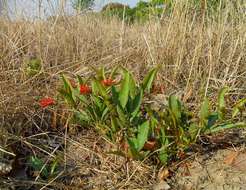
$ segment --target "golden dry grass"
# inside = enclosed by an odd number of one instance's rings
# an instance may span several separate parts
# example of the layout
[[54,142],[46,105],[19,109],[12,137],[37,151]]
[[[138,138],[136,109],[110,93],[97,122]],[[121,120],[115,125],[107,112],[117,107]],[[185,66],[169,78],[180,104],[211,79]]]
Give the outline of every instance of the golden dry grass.
[[[162,68],[158,76],[158,82],[164,86],[165,94],[176,93],[191,104],[199,105],[202,98],[206,95],[213,98],[219,88],[226,85],[232,88],[232,98],[246,95],[246,29],[245,16],[241,15],[239,19],[229,19],[230,10],[223,12],[217,20],[205,18],[203,22],[198,13],[188,11],[183,5],[177,5],[171,17],[165,17],[160,21],[151,21],[143,25],[137,24],[127,25],[115,19],[105,20],[97,15],[76,16],[70,17],[66,16],[47,21],[26,21],[20,20],[12,21],[1,19],[0,24],[0,101],[1,127],[13,135],[18,141],[23,134],[30,125],[36,126],[39,134],[49,128],[49,120],[43,121],[45,113],[39,107],[37,101],[41,96],[55,96],[60,73],[87,75],[90,71],[89,66],[104,66],[109,68],[118,65],[122,65],[128,68],[139,78],[151,67],[160,64]],[[42,60],[42,69],[40,73],[30,78],[25,74],[25,59],[38,58]],[[47,123],[45,128],[40,129],[39,124]],[[32,136],[32,131],[27,133]],[[2,131],[1,135],[7,133]]]
[[[163,67],[159,78],[165,87],[167,93],[180,91],[186,93],[192,88],[194,97],[201,97],[225,85],[229,86],[241,93],[245,93],[245,70],[246,66],[245,55],[246,26],[244,20],[240,22],[232,20],[228,21],[225,14],[218,22],[210,20],[205,23],[198,22],[195,14],[191,15],[185,12],[175,12],[170,18],[166,18],[161,22],[150,22],[144,25],[133,25],[127,26],[116,20],[106,21],[95,16],[71,17],[56,20],[52,22],[38,21],[33,22],[23,21],[1,21],[1,47],[1,95],[0,100],[2,113],[12,109],[21,111],[34,103],[33,96],[54,94],[54,84],[62,72],[71,72],[75,74],[86,74],[88,66],[98,66],[103,65],[107,67],[118,65],[123,65],[127,67],[139,77],[148,68],[160,63]],[[32,78],[26,78],[24,70],[24,61],[33,57],[42,59],[42,73]]]

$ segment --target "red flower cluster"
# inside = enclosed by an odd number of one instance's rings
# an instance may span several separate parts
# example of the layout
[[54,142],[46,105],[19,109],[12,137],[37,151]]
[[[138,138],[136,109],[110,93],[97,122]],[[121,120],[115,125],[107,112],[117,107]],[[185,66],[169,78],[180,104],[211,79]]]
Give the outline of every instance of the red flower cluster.
[[41,99],[39,103],[42,108],[44,108],[48,106],[53,105],[55,104],[55,100],[52,98],[49,97]]
[[105,79],[100,82],[105,86],[111,86],[116,83],[115,82],[113,79],[109,78],[110,79]]
[[91,90],[89,86],[85,85],[80,85],[80,94],[90,94],[91,92]]

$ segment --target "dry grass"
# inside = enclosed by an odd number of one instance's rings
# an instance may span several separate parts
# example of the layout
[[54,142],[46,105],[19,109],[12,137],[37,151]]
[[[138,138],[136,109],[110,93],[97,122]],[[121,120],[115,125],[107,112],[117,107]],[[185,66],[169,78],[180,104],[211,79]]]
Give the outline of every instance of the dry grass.
[[[158,64],[162,64],[162,69],[158,77],[158,82],[164,85],[166,94],[174,93],[178,94],[191,104],[198,104],[205,95],[212,98],[219,88],[226,85],[232,88],[232,98],[245,95],[246,91],[246,31],[245,16],[241,16],[240,19],[229,19],[230,7],[217,20],[205,18],[203,22],[200,16],[194,12],[190,12],[180,3],[169,18],[164,17],[162,21],[151,21],[143,25],[138,24],[126,25],[115,19],[106,21],[95,15],[64,17],[48,21],[36,21],[32,22],[20,20],[13,21],[5,20],[0,20],[0,101],[1,127],[7,130],[18,141],[23,141],[19,137],[25,135],[30,125],[34,126],[31,132],[27,132],[28,135],[45,132],[49,127],[48,120],[43,120],[46,113],[39,109],[37,102],[38,97],[55,95],[60,73],[66,72],[72,75],[78,74],[83,75],[88,74],[90,66],[102,66],[111,67],[117,65],[122,65],[129,68],[139,79],[148,68]],[[42,71],[32,78],[26,77],[24,61],[34,57],[42,59]],[[110,160],[111,168],[116,163]],[[6,131],[1,133],[6,135]]]

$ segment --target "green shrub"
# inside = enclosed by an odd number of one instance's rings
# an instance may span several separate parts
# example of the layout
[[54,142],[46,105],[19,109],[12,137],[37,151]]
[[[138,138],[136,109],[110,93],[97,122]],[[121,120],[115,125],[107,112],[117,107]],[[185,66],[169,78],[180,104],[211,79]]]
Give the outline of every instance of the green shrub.
[[[137,22],[143,23],[147,21],[152,18],[159,18],[163,15],[170,16],[173,12],[174,8],[176,4],[181,2],[174,0],[152,0],[148,2],[144,1],[139,1],[135,7],[131,9],[129,6],[118,3],[110,3],[104,6],[102,10],[102,14],[107,17],[111,17],[113,16],[118,18],[122,20],[124,14],[124,18],[128,23]],[[224,11],[230,9],[230,11],[228,19],[235,19],[241,15],[243,15],[243,9],[242,11],[243,3],[233,2],[234,1],[229,2],[218,0],[207,0],[205,5],[203,6],[201,0],[187,0],[188,5],[187,7],[191,13],[195,11],[201,13],[205,12],[207,17],[220,18]],[[125,8],[125,13],[123,12]]]
[[122,20],[124,16],[125,21],[129,23],[136,22],[141,22],[141,23],[145,22],[150,19],[148,18],[155,17],[160,17],[163,11],[163,9],[162,7],[158,7],[162,4],[159,2],[160,3],[154,2],[156,3],[141,1],[137,3],[137,4],[134,8],[130,8],[129,6],[118,3],[110,3],[104,6],[101,11],[103,15],[107,17],[111,17],[113,16],[118,18]]
[[82,126],[95,128],[112,142],[118,145],[118,150],[113,152],[121,155],[135,159],[143,160],[147,156],[158,158],[162,164],[166,164],[170,162],[172,158],[177,158],[180,153],[185,153],[193,144],[197,142],[197,137],[200,136],[216,133],[226,129],[246,127],[245,118],[242,117],[240,122],[236,117],[245,110],[246,98],[239,100],[231,110],[226,107],[225,95],[229,90],[229,88],[222,88],[219,93],[216,110],[210,108],[211,104],[206,97],[203,103],[198,114],[189,110],[176,96],[172,95],[168,98],[168,103],[164,108],[157,110],[153,110],[145,102],[146,97],[151,93],[152,86],[157,74],[158,68],[152,69],[145,77],[142,82],[138,83],[130,72],[123,68],[116,68],[111,72],[107,72],[103,69],[95,70],[96,76],[85,79],[77,76],[77,85],[73,84],[64,76],[62,76],[63,86],[60,90],[62,101],[66,102],[73,114],[73,121]]
[[124,20],[129,23],[132,22],[133,22],[134,16],[134,10],[132,9],[127,5],[126,5],[119,3],[109,3],[103,7],[101,13],[102,11],[103,16],[110,18],[112,17],[116,17],[121,20],[125,19]]

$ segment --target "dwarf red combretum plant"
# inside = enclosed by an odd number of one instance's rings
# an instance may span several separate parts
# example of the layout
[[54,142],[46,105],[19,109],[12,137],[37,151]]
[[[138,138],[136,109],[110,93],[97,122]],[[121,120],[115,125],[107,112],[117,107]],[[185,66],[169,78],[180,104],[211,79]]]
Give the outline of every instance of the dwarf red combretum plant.
[[42,108],[46,108],[47,107],[55,104],[55,100],[53,98],[49,97],[44,97],[46,98],[42,98],[39,102],[39,104]]
[[[153,85],[157,75],[158,68],[154,68],[149,71],[141,82],[137,82],[129,71],[124,68],[119,69],[113,69],[110,75],[103,70],[105,69],[98,70],[94,69],[96,74],[91,77],[83,79],[78,75],[76,88],[74,88],[68,79],[62,75],[63,86],[60,90],[61,100],[66,102],[73,114],[73,122],[83,127],[92,127],[109,140],[117,145],[118,149],[112,153],[141,160],[149,156],[153,156],[163,164],[168,164],[174,158],[178,158],[186,152],[198,140],[200,135],[212,134],[227,129],[233,128],[246,127],[245,118],[240,119],[239,115],[245,107],[246,99],[242,99],[232,108],[226,108],[225,94],[230,90],[226,87],[221,89],[218,96],[217,108],[212,110],[210,104],[209,100],[205,98],[198,113],[191,111],[174,95],[168,96],[168,104],[157,110],[153,109],[144,101],[153,91]],[[44,100],[44,106],[54,102],[48,100],[46,105]],[[116,83],[114,78],[121,78]]]

